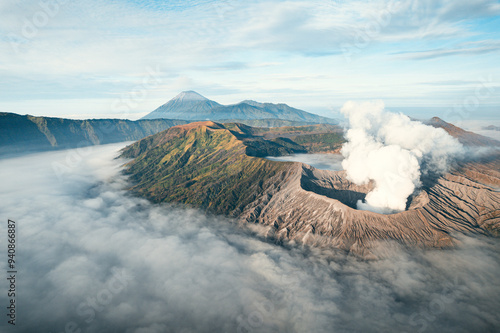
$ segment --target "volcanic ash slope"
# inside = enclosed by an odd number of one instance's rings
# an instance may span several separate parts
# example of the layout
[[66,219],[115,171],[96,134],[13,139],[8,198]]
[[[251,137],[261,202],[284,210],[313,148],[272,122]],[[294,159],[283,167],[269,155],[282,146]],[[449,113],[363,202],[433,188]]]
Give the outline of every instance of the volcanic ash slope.
[[449,172],[438,178],[424,182],[424,187],[408,201],[408,210],[399,213],[386,215],[355,209],[357,200],[362,200],[371,189],[373,184],[358,186],[347,180],[344,171],[332,171],[320,170],[299,162],[277,162],[246,155],[247,142],[255,139],[236,124],[218,124],[211,121],[173,127],[166,131],[144,139],[126,148],[121,156],[135,159],[127,165],[126,172],[134,184],[133,191],[156,202],[178,202],[202,208],[212,212],[235,217],[244,222],[258,225],[261,232],[278,242],[295,242],[320,247],[342,249],[367,257],[372,249],[383,243],[394,241],[407,246],[442,248],[453,246],[456,242],[454,236],[458,233],[471,233],[495,236],[500,235],[500,154],[496,150],[477,161],[458,164]]

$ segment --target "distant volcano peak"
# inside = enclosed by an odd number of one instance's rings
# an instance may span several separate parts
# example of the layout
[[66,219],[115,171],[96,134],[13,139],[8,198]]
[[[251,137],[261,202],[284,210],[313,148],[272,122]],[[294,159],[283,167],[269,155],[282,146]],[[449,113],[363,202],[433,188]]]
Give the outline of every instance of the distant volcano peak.
[[240,120],[264,120],[275,119],[307,123],[337,123],[335,120],[309,113],[305,111],[293,108],[285,104],[261,103],[250,100],[246,100],[236,104],[226,105],[222,105],[201,95],[195,91],[190,90],[182,92],[141,119],[173,119],[194,121],[211,120],[217,121]]
[[183,91],[173,98],[173,100],[186,101],[203,101],[208,100],[207,98],[196,92],[191,90],[187,91]]

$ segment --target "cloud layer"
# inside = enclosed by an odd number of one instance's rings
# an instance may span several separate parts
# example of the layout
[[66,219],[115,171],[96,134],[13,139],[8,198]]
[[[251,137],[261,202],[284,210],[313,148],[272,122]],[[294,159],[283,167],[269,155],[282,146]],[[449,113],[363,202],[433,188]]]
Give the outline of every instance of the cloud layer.
[[[122,161],[113,159],[120,144],[46,153],[0,160],[0,218],[5,221],[9,218],[18,223],[18,321],[15,328],[8,327],[4,318],[0,323],[1,332],[61,332],[80,329],[84,332],[326,332],[377,331],[394,332],[437,332],[494,331],[499,329],[500,249],[498,240],[463,238],[461,248],[447,251],[412,251],[397,247],[380,249],[380,253],[391,253],[382,260],[364,262],[348,256],[292,246],[285,248],[270,244],[237,227],[229,220],[220,217],[208,216],[197,210],[171,206],[154,206],[123,191],[127,184],[119,172]],[[66,164],[65,174],[55,174],[53,163]],[[6,279],[1,279],[0,290],[7,290]],[[0,269],[6,272],[6,262],[1,260]],[[6,248],[4,236],[0,242],[2,250]],[[2,223],[2,236],[7,227]]]
[[328,170],[337,171],[343,170],[342,163],[343,157],[335,154],[294,154],[290,155],[277,157],[267,157],[267,159],[275,161],[288,161],[301,162],[312,166],[318,169],[324,170]]
[[[27,0],[22,2],[4,0],[0,6],[0,49],[0,81],[5,87],[0,93],[0,111],[33,112],[77,117],[79,113],[89,113],[83,107],[76,112],[75,99],[94,102],[93,112],[98,116],[119,116],[110,107],[113,99],[134,89],[147,74],[147,67],[160,68],[162,83],[157,89],[150,89],[144,102],[130,109],[135,113],[151,111],[182,90],[194,89],[224,104],[235,103],[248,98],[272,102],[286,102],[301,108],[317,108],[326,114],[328,105],[340,106],[344,100],[364,97],[398,101],[399,105],[415,106],[414,102],[449,106],[462,101],[478,83],[464,84],[461,91],[443,85],[438,89],[418,85],[422,81],[462,80],[478,82],[482,76],[498,71],[497,54],[499,47],[497,22],[500,7],[497,1],[415,0],[286,1],[274,0],[245,2],[237,0],[173,2],[146,4],[135,1],[97,1]],[[487,99],[481,100],[481,104],[500,104],[496,94]]]

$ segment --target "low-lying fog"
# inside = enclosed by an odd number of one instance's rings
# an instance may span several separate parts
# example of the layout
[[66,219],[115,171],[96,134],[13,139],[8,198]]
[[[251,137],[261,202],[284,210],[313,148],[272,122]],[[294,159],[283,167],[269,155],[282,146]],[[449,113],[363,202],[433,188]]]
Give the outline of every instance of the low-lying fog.
[[[460,123],[454,124],[466,130],[500,141],[500,132],[498,129],[500,126],[500,121],[496,120],[474,120],[464,121]],[[493,126],[493,128],[488,128],[489,126]]]
[[7,323],[7,279],[0,279],[2,318],[0,331],[7,332],[281,332],[492,332],[500,330],[500,248],[498,240],[481,238],[462,238],[462,246],[456,250],[438,251],[407,250],[394,245],[392,257],[375,261],[362,261],[349,256],[338,256],[333,261],[319,253],[298,247],[287,249],[260,240],[236,227],[227,219],[205,215],[202,211],[166,205],[161,207],[132,196],[124,190],[127,185],[126,179],[120,175],[122,161],[113,159],[122,144],[87,148],[83,151],[72,150],[44,153],[0,160],[0,188],[1,248],[4,254],[0,266],[5,277],[7,269],[6,225],[8,217],[17,222],[17,315],[15,328]]
[[326,170],[338,171],[343,170],[342,165],[343,156],[339,154],[292,154],[294,155],[289,155],[277,157],[270,156],[265,158],[274,161],[284,161],[301,162],[312,166],[317,169]]

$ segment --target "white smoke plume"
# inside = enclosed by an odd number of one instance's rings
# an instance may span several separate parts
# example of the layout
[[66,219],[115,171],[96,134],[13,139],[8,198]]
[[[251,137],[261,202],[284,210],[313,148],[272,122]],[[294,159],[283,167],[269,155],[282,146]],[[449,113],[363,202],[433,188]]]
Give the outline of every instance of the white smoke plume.
[[383,101],[358,103],[349,101],[342,107],[341,111],[349,120],[349,128],[346,134],[347,143],[342,147],[342,153],[345,158],[342,165],[349,179],[359,185],[373,181],[376,187],[366,195],[365,202],[358,201],[357,208],[382,213],[392,213],[405,210],[408,197],[421,185],[421,176],[430,172],[439,174],[446,171],[452,158],[460,155],[463,151],[463,146],[443,129],[435,128],[413,120],[404,114],[385,111]]

